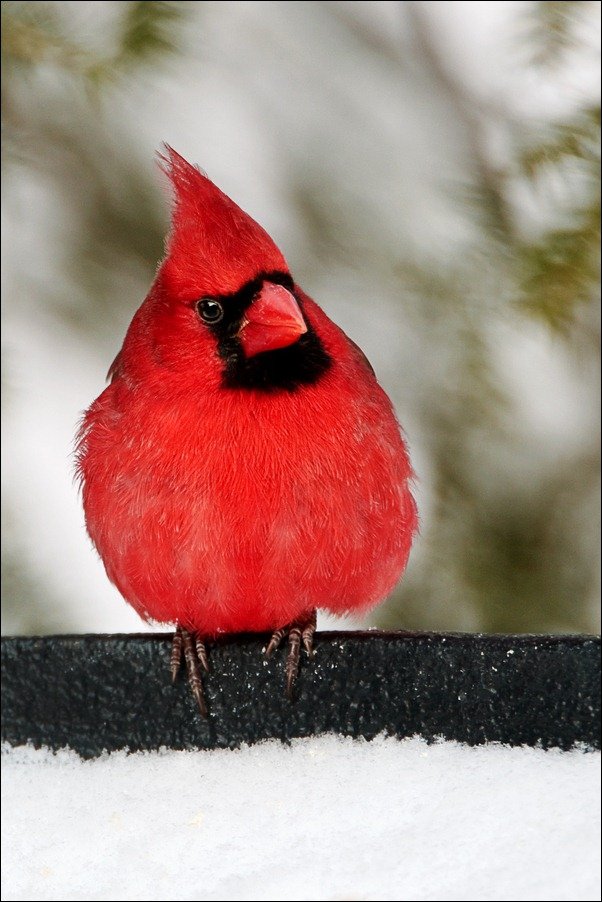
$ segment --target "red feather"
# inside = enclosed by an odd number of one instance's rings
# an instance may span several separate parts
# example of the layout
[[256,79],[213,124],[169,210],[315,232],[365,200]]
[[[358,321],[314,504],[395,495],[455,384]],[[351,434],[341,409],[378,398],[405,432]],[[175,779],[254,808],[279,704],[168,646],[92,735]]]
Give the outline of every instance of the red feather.
[[267,233],[195,167],[166,145],[166,156],[161,156],[162,167],[171,180],[174,192],[171,232],[167,240],[167,257],[163,265],[162,278],[164,285],[169,291],[182,296],[192,295],[198,298],[202,294],[225,294],[236,291],[241,285],[241,277],[251,277],[259,272],[288,271],[288,266],[282,254]]
[[174,187],[175,203],[166,256],[150,292],[133,319],[112,372],[112,382],[87,411],[77,444],[87,528],[111,579],[129,603],[145,618],[180,625],[208,636],[222,632],[275,630],[316,607],[339,614],[365,611],[387,597],[404,570],[417,524],[416,506],[410,492],[411,466],[392,406],[358,349],[309,297],[291,283],[288,289],[331,363],[312,383],[272,390],[224,383],[227,355],[218,353],[215,334],[200,320],[195,303],[202,297],[229,296],[268,273],[287,279],[288,265],[267,233],[196,169],[169,148],[164,161]]

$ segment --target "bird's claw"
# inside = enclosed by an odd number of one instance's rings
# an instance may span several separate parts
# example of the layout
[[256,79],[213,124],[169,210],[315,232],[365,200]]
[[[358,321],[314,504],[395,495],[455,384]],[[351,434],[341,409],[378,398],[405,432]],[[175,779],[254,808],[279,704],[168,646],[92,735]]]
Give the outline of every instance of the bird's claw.
[[275,630],[265,650],[265,655],[268,659],[279,646],[285,636],[288,636],[288,651],[285,668],[286,678],[286,696],[292,701],[294,684],[298,674],[302,647],[310,659],[314,655],[313,642],[316,627],[316,610],[287,626]]
[[197,636],[193,639],[192,634],[178,625],[173,637],[170,664],[172,682],[176,682],[183,656],[186,666],[188,681],[193,695],[197,703],[200,712],[203,717],[207,717],[208,713],[201,676],[199,667],[205,672],[209,672],[209,665],[206,644]]

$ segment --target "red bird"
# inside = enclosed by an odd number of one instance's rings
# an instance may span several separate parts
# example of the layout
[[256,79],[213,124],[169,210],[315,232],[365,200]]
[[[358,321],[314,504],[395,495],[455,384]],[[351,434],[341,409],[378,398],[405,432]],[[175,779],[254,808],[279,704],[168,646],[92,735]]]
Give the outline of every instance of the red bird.
[[110,370],[110,384],[86,412],[78,438],[77,453],[87,527],[112,582],[143,618],[176,625],[171,663],[175,680],[183,650],[190,682],[201,712],[206,713],[199,667],[209,669],[204,641],[223,633],[273,631],[267,654],[288,634],[287,689],[290,695],[299,664],[301,643],[311,656],[317,607],[339,615],[366,611],[388,595],[404,570],[417,524],[416,507],[408,484],[413,472],[392,406],[362,352],[294,282],[284,257],[265,231],[197,169],[168,147],[162,163],[173,184],[175,200],[166,256]]

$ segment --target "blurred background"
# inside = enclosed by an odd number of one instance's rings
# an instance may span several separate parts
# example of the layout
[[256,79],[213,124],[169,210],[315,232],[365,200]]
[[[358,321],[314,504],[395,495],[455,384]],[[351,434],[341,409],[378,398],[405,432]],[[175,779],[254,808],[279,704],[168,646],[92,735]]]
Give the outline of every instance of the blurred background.
[[275,237],[299,282],[364,349],[394,401],[415,461],[421,528],[406,575],[396,594],[369,621],[380,627],[532,632],[598,631],[599,627],[599,39],[599,3],[585,2],[2,2],[3,244],[3,631],[12,633],[138,630],[141,623],[112,587],[86,535],[73,475],[72,442],[79,415],[104,387],[105,374],[153,278],[168,224],[168,195],[154,155],[164,140],[201,168]]

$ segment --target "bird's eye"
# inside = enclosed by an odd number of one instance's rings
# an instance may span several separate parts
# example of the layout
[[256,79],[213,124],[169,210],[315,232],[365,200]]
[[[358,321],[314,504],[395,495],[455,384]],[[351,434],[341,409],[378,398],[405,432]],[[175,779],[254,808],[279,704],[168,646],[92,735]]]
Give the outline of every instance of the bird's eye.
[[219,302],[209,298],[203,298],[197,302],[197,310],[201,319],[208,324],[214,324],[220,322],[224,315],[223,307]]

